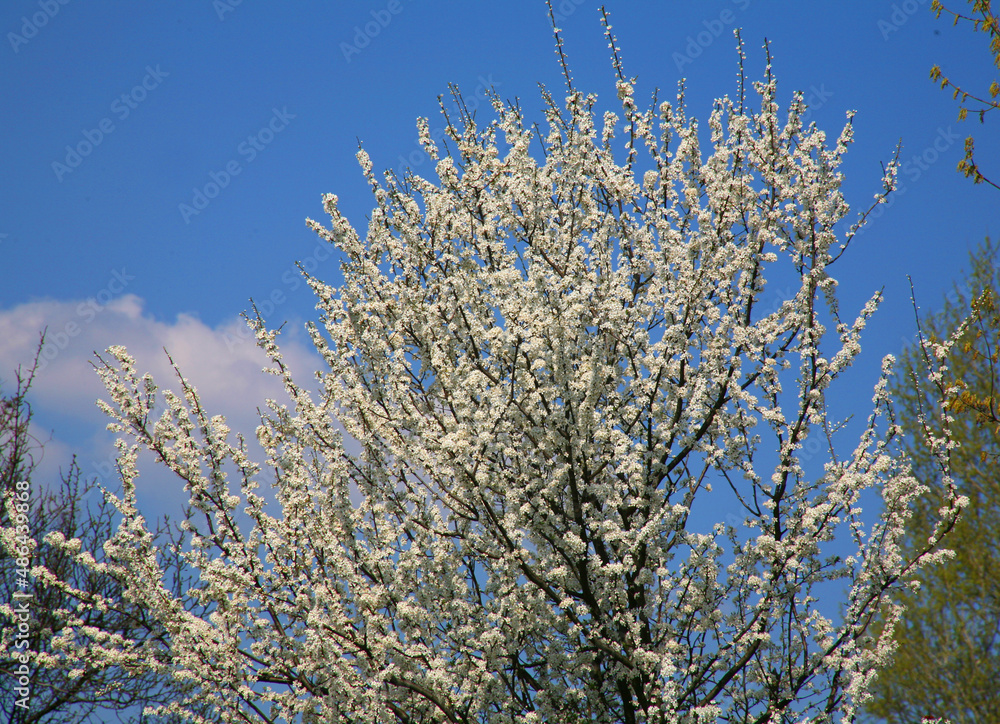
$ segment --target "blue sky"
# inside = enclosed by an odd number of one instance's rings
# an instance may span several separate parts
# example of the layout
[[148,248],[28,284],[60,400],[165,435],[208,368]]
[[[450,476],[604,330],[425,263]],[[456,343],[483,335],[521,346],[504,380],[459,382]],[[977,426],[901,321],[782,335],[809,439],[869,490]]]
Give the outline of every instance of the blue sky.
[[[257,299],[273,327],[287,321],[286,345],[293,363],[308,373],[316,364],[299,329],[314,314],[312,296],[294,273],[297,260],[335,284],[338,263],[303,222],[307,216],[325,222],[320,194],[337,193],[349,218],[362,228],[373,201],[354,159],[359,139],[378,167],[428,169],[415,141],[417,116],[429,116],[432,130],[441,124],[436,98],[454,82],[489,117],[481,91],[490,85],[504,98],[518,97],[531,117],[541,121],[538,82],[561,93],[562,83],[543,1],[447,2],[432,0],[267,3],[249,0],[179,0],[169,3],[120,3],[74,0],[7,0],[0,10],[0,169],[0,377],[8,384],[16,365],[28,363],[40,330],[47,326],[53,347],[34,388],[37,431],[50,442],[40,474],[51,477],[77,452],[88,476],[106,472],[111,440],[92,401],[101,391],[88,363],[94,351],[122,342],[163,382],[169,382],[161,348],[166,346],[217,411],[231,415],[237,428],[253,431],[255,405],[275,388],[257,373],[263,359],[239,335],[239,313]],[[848,400],[866,414],[882,354],[898,351],[915,330],[906,275],[911,275],[922,307],[932,311],[966,264],[968,250],[997,229],[998,192],[968,182],[955,171],[966,134],[976,132],[983,168],[1000,167],[995,121],[957,123],[957,104],[927,78],[934,63],[955,80],[983,89],[991,71],[985,37],[933,17],[928,2],[766,2],[762,0],[690,0],[670,2],[607,2],[628,74],[637,76],[641,97],[658,87],[672,98],[679,77],[687,77],[689,114],[706,119],[714,97],[736,93],[737,61],[732,29],[742,27],[750,79],[762,76],[764,38],[770,42],[782,105],[801,89],[813,109],[810,117],[835,138],[849,109],[856,109],[855,142],[845,165],[847,198],[855,210],[868,206],[898,140],[903,144],[900,192],[837,265],[845,317],[881,287],[887,299],[870,327]],[[613,98],[613,75],[595,1],[556,3],[577,87]]]

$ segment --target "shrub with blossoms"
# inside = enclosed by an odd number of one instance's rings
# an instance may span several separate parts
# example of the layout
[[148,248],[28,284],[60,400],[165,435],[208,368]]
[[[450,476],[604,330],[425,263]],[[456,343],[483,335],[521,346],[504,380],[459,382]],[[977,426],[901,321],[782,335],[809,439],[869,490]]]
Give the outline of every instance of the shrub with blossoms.
[[[769,59],[764,80],[716,102],[705,131],[685,111],[684,94],[641,110],[608,26],[621,113],[596,113],[597,99],[569,85],[564,104],[545,92],[547,131],[528,125],[517,106],[492,99],[496,120],[481,127],[466,113],[448,121],[448,154],[431,139],[426,119],[418,123],[421,144],[436,164],[436,179],[376,174],[364,150],[357,155],[376,202],[363,236],[326,196],[330,225],[308,223],[342,254],[344,283],[336,288],[308,276],[321,316],[308,330],[326,365],[316,393],[295,382],[262,318],[249,320],[293,404],[271,403],[256,434],[270,475],[181,377],[181,395],[160,391],[122,347],[110,348],[98,367],[111,399],[104,407],[120,434],[121,522],[99,563],[68,541],[50,540],[126,583],[126,602],[142,604],[164,635],[140,642],[69,624],[53,644],[65,661],[173,676],[189,693],[161,713],[214,710],[223,722],[765,722],[850,720],[892,647],[890,633],[870,635],[872,617],[897,615],[894,594],[930,559],[962,504],[952,496],[926,548],[906,558],[899,545],[911,501],[923,491],[892,443],[896,432],[884,378],[875,387],[871,417],[848,442],[828,415],[827,392],[860,352],[859,341],[878,294],[850,322],[841,319],[830,269],[866,216],[849,228],[838,168],[852,136],[851,117],[831,147],[815,123],[804,127],[801,93],[780,113]],[[191,500],[182,553],[193,584],[179,595],[167,585],[163,558],[135,501],[138,449],[148,449],[182,480]],[[723,502],[740,512],[733,524],[701,525]],[[795,280],[777,304],[767,279]],[[803,453],[813,435],[824,441],[825,461]],[[859,511],[862,495],[881,499],[881,516]],[[945,467],[950,443],[946,437],[930,441]],[[894,186],[895,166],[890,164],[878,202]],[[843,595],[837,605],[817,600],[821,590]]]

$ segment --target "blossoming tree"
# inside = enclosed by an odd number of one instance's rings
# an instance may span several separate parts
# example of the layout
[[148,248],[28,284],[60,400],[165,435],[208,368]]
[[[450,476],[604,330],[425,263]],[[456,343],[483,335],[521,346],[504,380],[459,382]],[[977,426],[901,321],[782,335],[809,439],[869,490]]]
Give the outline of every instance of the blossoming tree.
[[[926,547],[905,558],[899,544],[912,499],[922,491],[890,441],[896,432],[883,376],[868,423],[851,430],[846,454],[834,449],[847,435],[828,416],[828,389],[860,352],[859,337],[878,300],[877,294],[850,323],[841,320],[830,269],[863,219],[848,229],[838,167],[853,134],[850,119],[831,148],[814,124],[804,127],[801,94],[779,115],[772,66],[754,87],[717,101],[705,133],[686,114],[683,95],[641,110],[608,28],[622,114],[596,112],[596,98],[570,87],[563,105],[545,92],[547,131],[533,131],[516,106],[494,99],[495,122],[480,127],[465,111],[448,120],[448,154],[437,145],[421,119],[418,133],[438,178],[377,176],[364,150],[357,155],[376,202],[364,236],[340,212],[336,195],[324,197],[331,224],[308,223],[342,253],[344,283],[336,288],[310,277],[322,318],[308,329],[328,368],[312,394],[293,379],[260,315],[249,320],[294,404],[271,402],[256,435],[272,479],[270,495],[261,491],[262,469],[181,376],[181,395],[159,390],[122,347],[111,348],[98,367],[112,400],[103,406],[119,433],[122,523],[99,564],[73,541],[48,539],[126,583],[125,599],[145,605],[164,635],[136,642],[70,622],[54,644],[64,661],[174,676],[190,693],[163,710],[178,715],[208,703],[224,722],[764,722],[848,720],[892,647],[890,635],[869,635],[875,613],[895,614],[893,597],[917,566],[931,559],[962,501],[950,498]],[[135,498],[138,449],[147,448],[182,479],[191,499],[182,554],[196,584],[176,596]],[[858,509],[862,494],[881,502],[881,516]],[[823,461],[803,452],[812,437],[823,440]],[[929,441],[946,468],[948,436]],[[786,295],[769,291],[768,278],[793,287]],[[52,587],[68,585],[40,568],[35,570]],[[895,172],[891,164],[879,200],[891,189]]]

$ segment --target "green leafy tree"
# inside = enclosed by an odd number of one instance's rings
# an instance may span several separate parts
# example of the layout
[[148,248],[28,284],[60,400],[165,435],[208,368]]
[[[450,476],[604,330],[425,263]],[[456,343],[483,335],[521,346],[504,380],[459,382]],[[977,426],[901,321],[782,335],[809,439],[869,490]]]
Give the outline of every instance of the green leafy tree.
[[[955,25],[962,23],[971,25],[974,31],[986,33],[990,40],[989,47],[994,67],[1000,68],[1000,20],[991,5],[991,0],[966,0],[971,7],[967,14],[950,9],[938,0],[933,0],[931,8],[939,18],[944,14],[951,16]],[[931,79],[940,83],[942,89],[951,89],[956,99],[960,101],[959,120],[966,120],[970,109],[982,124],[986,114],[1000,107],[1000,84],[996,79],[992,79],[985,91],[972,91],[968,85],[962,86],[945,75],[939,65],[935,65],[930,72]],[[965,154],[957,169],[967,177],[971,177],[976,184],[985,182],[1000,190],[1000,185],[983,175],[975,159],[974,138],[970,135],[965,142]]]
[[925,545],[941,505],[951,493],[941,485],[940,463],[922,441],[928,426],[934,427],[932,395],[939,392],[914,383],[926,361],[924,352],[965,325],[964,334],[947,356],[953,379],[941,381],[941,387],[950,390],[948,409],[953,418],[952,429],[960,445],[950,453],[954,482],[970,501],[951,534],[948,546],[955,551],[953,561],[923,569],[921,587],[904,594],[905,612],[895,631],[899,646],[892,665],[878,675],[868,712],[893,724],[917,723],[925,717],[946,717],[956,724],[1000,722],[1000,565],[1000,428],[997,411],[1000,317],[995,301],[1000,290],[1000,274],[996,266],[998,247],[988,239],[971,257],[971,270],[963,283],[957,285],[939,313],[922,323],[925,344],[908,349],[891,388],[907,450],[918,478],[932,490],[914,503],[914,517],[904,545],[911,551]]

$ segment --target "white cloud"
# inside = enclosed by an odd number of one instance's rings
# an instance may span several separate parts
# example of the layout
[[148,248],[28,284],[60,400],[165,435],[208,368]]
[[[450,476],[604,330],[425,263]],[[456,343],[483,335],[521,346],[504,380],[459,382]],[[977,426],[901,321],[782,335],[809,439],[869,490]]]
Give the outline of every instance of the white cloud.
[[[107,397],[93,368],[94,352],[101,352],[111,345],[124,345],[135,359],[138,372],[150,372],[159,386],[179,391],[179,384],[163,349],[168,350],[185,378],[197,389],[208,413],[225,415],[232,430],[244,433],[254,450],[254,431],[259,421],[256,410],[269,398],[288,400],[277,377],[260,373],[269,360],[246,335],[244,320],[237,318],[213,329],[192,315],[181,314],[172,322],[158,321],[145,311],[143,299],[131,293],[100,304],[93,300],[78,301],[41,300],[0,311],[0,378],[9,392],[17,366],[27,369],[34,357],[41,331],[46,328],[46,343],[29,399],[35,414],[35,435],[47,445],[36,477],[56,482],[59,468],[67,469],[72,451],[76,450],[85,476],[107,478],[113,458],[113,436],[104,430],[107,421],[94,402],[99,397]],[[299,325],[288,324],[279,340],[286,363],[300,380],[307,380],[322,364]],[[163,502],[180,500],[180,484],[172,482],[170,495],[158,494],[154,487],[163,483],[163,478],[147,464],[141,466],[140,490]],[[115,488],[115,480],[104,478],[103,482]]]

